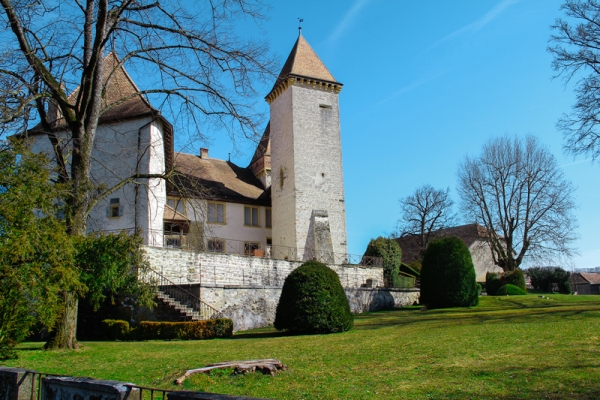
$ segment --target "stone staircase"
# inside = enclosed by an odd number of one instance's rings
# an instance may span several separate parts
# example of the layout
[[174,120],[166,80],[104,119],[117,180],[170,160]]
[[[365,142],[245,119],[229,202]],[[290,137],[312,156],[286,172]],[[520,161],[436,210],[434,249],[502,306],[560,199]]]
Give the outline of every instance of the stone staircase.
[[167,294],[159,290],[157,296],[157,298],[167,305],[174,308],[176,310],[183,316],[187,319],[194,321],[209,319],[211,316],[202,316],[200,312],[195,310],[187,305],[183,304]]
[[194,321],[218,318],[222,317],[221,312],[215,308],[201,300],[198,296],[189,292],[185,289],[171,281],[158,272],[151,269],[146,269],[138,275],[138,279],[151,284],[157,288],[157,298],[167,305],[178,311],[184,319],[190,319]]

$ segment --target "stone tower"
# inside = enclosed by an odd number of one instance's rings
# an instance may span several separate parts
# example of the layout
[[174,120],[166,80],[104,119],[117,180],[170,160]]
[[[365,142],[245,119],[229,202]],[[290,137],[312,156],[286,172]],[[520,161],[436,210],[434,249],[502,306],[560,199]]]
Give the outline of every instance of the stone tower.
[[342,88],[301,34],[300,34],[273,88],[265,98],[270,105],[271,192],[273,217],[272,240],[276,258],[284,256],[278,247],[288,246],[290,252],[298,251],[293,255],[305,260],[314,259],[330,263],[345,263],[347,250],[345,207],[342,162],[339,105],[338,95]]

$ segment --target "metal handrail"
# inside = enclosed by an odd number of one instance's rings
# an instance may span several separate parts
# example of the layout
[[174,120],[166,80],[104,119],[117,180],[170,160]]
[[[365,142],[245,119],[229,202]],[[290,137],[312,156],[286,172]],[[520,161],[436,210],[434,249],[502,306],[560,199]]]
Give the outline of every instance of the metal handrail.
[[191,293],[184,288],[170,280],[160,273],[152,269],[148,268],[142,272],[142,279],[146,279],[146,282],[158,287],[158,290],[164,293],[179,302],[191,308],[195,311],[198,311],[204,319],[205,315],[208,319],[221,317],[220,311],[212,306],[203,301],[197,296]]
[[[264,249],[258,248],[259,252],[254,249],[246,248],[247,241],[215,237],[195,237],[184,233],[155,230],[146,230],[147,234],[147,244],[151,247],[161,247],[180,248],[197,252],[206,252],[241,255],[246,256],[255,256],[292,261],[298,261],[317,260],[329,264],[346,264],[375,267],[382,267],[383,262],[382,258],[360,255],[344,253],[338,253],[327,251],[319,251],[312,249],[299,249],[294,247],[284,246],[268,246]],[[207,244],[209,240],[218,240],[223,242],[224,246],[215,250],[211,250]]]

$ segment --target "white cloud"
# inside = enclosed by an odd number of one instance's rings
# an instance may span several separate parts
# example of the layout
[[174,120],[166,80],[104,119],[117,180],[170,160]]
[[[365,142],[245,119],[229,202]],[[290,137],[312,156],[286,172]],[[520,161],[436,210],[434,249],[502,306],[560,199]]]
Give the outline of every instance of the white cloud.
[[442,43],[452,39],[459,36],[466,35],[470,35],[475,33],[480,30],[495,19],[507,8],[520,0],[504,0],[495,6],[489,11],[480,18],[469,24],[462,27],[458,29],[436,42],[432,47],[434,47]]
[[562,168],[571,166],[583,163],[590,162],[591,160],[591,162],[595,161],[591,158],[588,158],[588,159],[576,161],[560,165],[559,167]]
[[408,92],[416,88],[436,79],[443,75],[448,71],[444,70],[433,75],[423,76],[416,80],[408,84],[397,90],[379,102],[374,105],[378,106],[388,102],[388,101],[392,100],[401,94]]
[[356,0],[350,9],[346,12],[341,20],[337,25],[331,35],[327,38],[327,42],[330,43],[336,42],[341,36],[354,22],[359,15],[360,11],[371,1],[369,0]]

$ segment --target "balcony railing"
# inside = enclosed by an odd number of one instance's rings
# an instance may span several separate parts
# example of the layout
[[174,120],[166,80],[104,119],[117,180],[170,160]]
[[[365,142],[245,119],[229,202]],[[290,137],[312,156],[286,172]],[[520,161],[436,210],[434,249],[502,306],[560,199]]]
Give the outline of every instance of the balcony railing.
[[382,267],[382,259],[378,257],[372,257],[360,255],[343,253],[337,253],[312,249],[301,249],[292,247],[267,245],[265,248],[261,243],[222,238],[204,237],[195,236],[177,232],[167,232],[152,230],[147,233],[147,245],[154,247],[179,248],[192,251],[260,257],[292,261],[299,261],[316,260],[328,264],[346,264],[373,267]]

